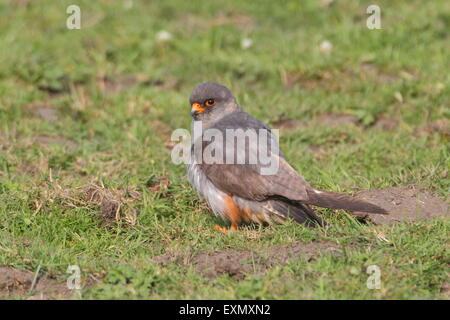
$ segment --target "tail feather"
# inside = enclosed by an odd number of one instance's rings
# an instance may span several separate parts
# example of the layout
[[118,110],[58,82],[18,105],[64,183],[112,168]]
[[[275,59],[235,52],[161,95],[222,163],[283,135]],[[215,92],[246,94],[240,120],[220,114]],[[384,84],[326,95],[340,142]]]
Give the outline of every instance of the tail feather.
[[370,213],[379,214],[389,214],[386,210],[374,204],[367,202],[363,200],[357,199],[351,196],[335,192],[318,190],[312,189],[307,190],[309,198],[307,203],[313,205],[333,209],[341,209],[350,211],[354,211]]
[[285,199],[287,200],[277,200],[271,201],[271,208],[276,212],[286,217],[291,218],[295,221],[302,224],[312,227],[318,226],[324,226],[325,222],[319,217],[315,213],[313,209],[306,204],[304,204],[292,201]]

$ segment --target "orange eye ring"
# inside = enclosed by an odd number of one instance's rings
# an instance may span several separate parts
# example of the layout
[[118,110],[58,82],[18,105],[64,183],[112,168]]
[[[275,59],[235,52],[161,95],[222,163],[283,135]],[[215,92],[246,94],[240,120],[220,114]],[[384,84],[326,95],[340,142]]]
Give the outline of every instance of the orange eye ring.
[[211,98],[206,100],[205,99],[204,104],[205,106],[210,107],[214,106],[216,103],[215,99]]

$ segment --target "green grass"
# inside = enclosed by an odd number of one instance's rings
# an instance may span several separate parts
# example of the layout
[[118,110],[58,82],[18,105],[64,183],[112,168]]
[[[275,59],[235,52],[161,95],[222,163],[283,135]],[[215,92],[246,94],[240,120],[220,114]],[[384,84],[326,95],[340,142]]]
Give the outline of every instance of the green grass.
[[[135,1],[130,9],[121,1],[76,1],[82,10],[81,30],[66,29],[66,7],[75,1],[30,1],[26,6],[17,1],[0,1],[0,265],[35,271],[40,264],[42,273],[54,276],[60,282],[66,281],[68,265],[80,265],[84,282],[92,275],[101,280],[82,289],[82,298],[236,299],[443,299],[440,288],[448,279],[450,221],[446,219],[382,226],[362,225],[343,212],[318,210],[331,225],[328,229],[311,230],[293,223],[262,228],[244,227],[240,232],[224,235],[212,228],[218,222],[187,183],[185,167],[172,164],[165,144],[174,128],[190,128],[188,96],[195,85],[206,80],[225,84],[235,93],[242,108],[261,120],[271,124],[282,118],[301,120],[301,125],[280,135],[281,147],[288,161],[315,187],[345,192],[361,189],[417,184],[444,198],[449,193],[449,132],[425,130],[440,122],[448,125],[450,114],[450,38],[450,5],[448,1],[380,1],[382,30],[367,30],[365,9],[371,1],[336,1],[329,7],[320,7],[320,1],[176,1]],[[172,250],[190,253],[220,250],[258,249],[298,241],[308,242],[322,238],[349,247],[341,257],[325,254],[310,263],[299,257],[286,264],[270,268],[263,274],[250,274],[243,281],[224,276],[207,280],[190,265],[156,265],[151,258]],[[138,190],[140,195],[126,207],[139,213],[133,226],[124,220],[104,226],[98,206],[68,201],[58,186],[80,200],[80,188],[94,182],[110,190]],[[334,127],[316,125],[315,119],[326,113],[354,114],[361,123]],[[381,268],[382,284],[381,290],[367,290],[365,267],[375,264]],[[395,118],[399,124],[392,130],[382,130],[375,124],[379,118]],[[146,185],[166,176],[171,182],[167,190],[156,191]],[[174,35],[170,42],[158,43],[156,33],[165,29]],[[330,55],[320,54],[319,44],[326,39],[334,45]],[[44,109],[41,104],[54,109],[55,121],[39,114]],[[240,42],[245,36],[253,40],[252,47],[242,50]],[[107,81],[105,90],[100,78],[118,79],[120,90]],[[389,242],[378,240],[373,231],[383,233]]]

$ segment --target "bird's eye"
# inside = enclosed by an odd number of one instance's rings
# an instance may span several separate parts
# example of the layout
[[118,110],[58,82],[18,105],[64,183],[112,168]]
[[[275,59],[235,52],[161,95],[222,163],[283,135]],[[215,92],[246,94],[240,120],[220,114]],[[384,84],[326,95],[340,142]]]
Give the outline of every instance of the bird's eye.
[[216,103],[215,99],[211,99],[213,98],[205,100],[204,104],[208,107],[211,107],[215,105]]

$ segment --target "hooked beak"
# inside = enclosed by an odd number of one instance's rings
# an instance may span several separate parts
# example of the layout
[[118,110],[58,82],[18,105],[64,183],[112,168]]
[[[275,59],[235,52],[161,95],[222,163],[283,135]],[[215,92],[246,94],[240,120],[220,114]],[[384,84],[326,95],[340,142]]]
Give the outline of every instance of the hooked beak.
[[200,114],[204,112],[205,112],[204,106],[203,108],[199,103],[192,103],[191,108],[191,115],[195,115]]

